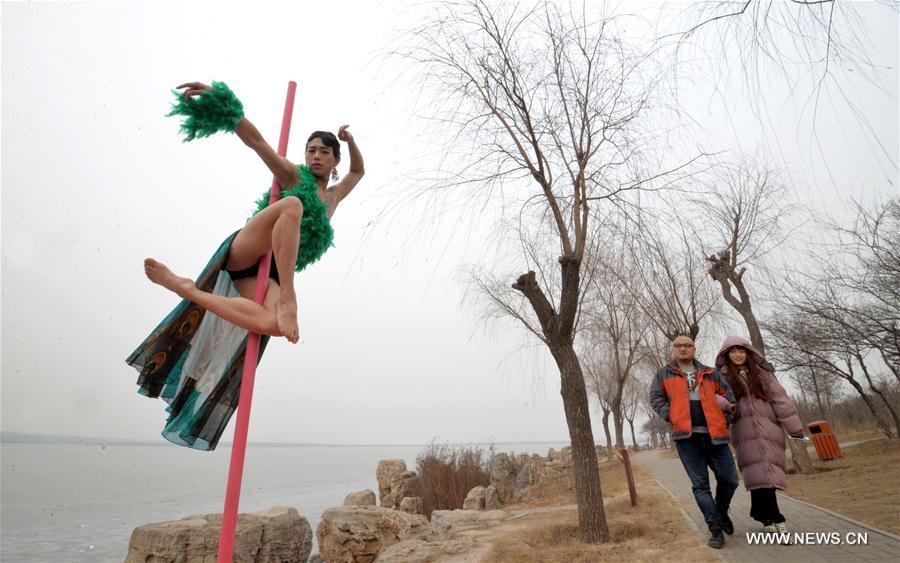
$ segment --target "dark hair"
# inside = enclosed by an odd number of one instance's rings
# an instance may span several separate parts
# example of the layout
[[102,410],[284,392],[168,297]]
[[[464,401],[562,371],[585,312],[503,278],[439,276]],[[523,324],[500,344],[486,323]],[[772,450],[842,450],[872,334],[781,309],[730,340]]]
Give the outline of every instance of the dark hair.
[[734,364],[731,359],[729,354],[731,349],[738,347],[747,349],[741,346],[735,346],[726,351],[726,363],[727,369],[724,374],[727,382],[733,391],[736,401],[747,395],[748,389],[751,395],[762,400],[768,401],[768,397],[759,374],[759,370],[754,355],[747,350],[746,361],[743,367],[746,367],[746,383],[739,374],[741,368]]
[[314,131],[309,137],[307,141],[307,146],[314,138],[319,138],[323,144],[331,148],[332,148],[334,156],[338,159],[340,159],[340,143],[333,133],[325,131]]

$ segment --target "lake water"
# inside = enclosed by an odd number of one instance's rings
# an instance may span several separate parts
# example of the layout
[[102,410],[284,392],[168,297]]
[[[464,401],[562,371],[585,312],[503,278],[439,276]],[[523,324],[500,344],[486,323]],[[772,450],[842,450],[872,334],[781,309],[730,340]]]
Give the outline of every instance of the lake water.
[[[223,446],[213,452],[200,452],[173,446],[107,446],[1,443],[2,480],[0,484],[0,560],[14,562],[75,561],[124,561],[131,531],[141,524],[179,519],[189,515],[222,512],[231,448]],[[377,490],[375,472],[379,459],[403,458],[410,469],[415,469],[415,457],[423,450],[423,446],[283,447],[258,446],[247,449],[240,505],[240,512],[253,512],[280,505],[294,507],[309,520],[314,532],[324,509],[341,505],[346,494],[365,489]],[[534,452],[545,453],[550,446],[558,449],[565,444],[496,444],[498,451]]]

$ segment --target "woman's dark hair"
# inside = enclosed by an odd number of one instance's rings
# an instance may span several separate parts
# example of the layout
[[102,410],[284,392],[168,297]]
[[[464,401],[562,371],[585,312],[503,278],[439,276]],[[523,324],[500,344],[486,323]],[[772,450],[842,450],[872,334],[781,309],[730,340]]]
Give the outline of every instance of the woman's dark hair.
[[307,146],[314,138],[319,138],[322,142],[325,145],[332,148],[335,158],[340,159],[340,143],[333,133],[325,131],[314,131],[309,137],[307,141]]
[[[729,353],[734,347],[726,351],[726,361],[727,369],[725,373],[725,377],[734,394],[736,401],[746,396],[748,388],[751,395],[762,400],[768,401],[768,396],[759,375],[759,370],[754,355],[747,350],[746,360],[745,365],[740,367],[734,364],[731,359]],[[742,368],[746,368],[746,380],[740,376],[740,371]]]

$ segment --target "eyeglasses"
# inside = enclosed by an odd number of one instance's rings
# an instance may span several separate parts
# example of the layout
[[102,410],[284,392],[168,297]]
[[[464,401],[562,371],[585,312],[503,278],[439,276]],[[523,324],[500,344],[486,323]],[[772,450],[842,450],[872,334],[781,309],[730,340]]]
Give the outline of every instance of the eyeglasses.
[[689,349],[694,347],[694,345],[692,344],[673,344],[673,348],[680,349]]

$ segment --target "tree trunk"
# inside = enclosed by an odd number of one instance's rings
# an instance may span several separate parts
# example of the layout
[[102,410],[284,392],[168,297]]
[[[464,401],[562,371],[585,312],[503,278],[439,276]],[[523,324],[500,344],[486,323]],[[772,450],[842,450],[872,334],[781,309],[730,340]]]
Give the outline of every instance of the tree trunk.
[[632,441],[633,445],[635,451],[640,451],[640,449],[637,442],[636,441],[636,436],[634,428],[633,419],[633,418],[628,419],[628,421],[630,428],[632,437]]
[[604,409],[603,412],[602,423],[606,439],[606,453],[608,461],[612,461],[613,455],[613,444],[609,426],[609,419],[611,412],[609,409]]
[[625,448],[625,443],[623,435],[623,417],[621,413],[621,406],[613,405],[612,410],[614,424],[615,438],[615,444],[616,450],[621,450]]
[[550,343],[551,350],[559,368],[562,382],[561,391],[571,441],[574,466],[576,500],[578,508],[580,538],[585,543],[603,543],[609,540],[609,533],[602,496],[602,492],[589,412],[589,404],[583,373],[572,343]]
[[534,271],[530,271],[518,277],[512,287],[522,293],[528,300],[540,322],[546,343],[558,366],[561,378],[561,392],[572,448],[576,494],[579,522],[579,534],[582,542],[594,544],[608,542],[609,531],[604,508],[600,478],[590,418],[590,410],[584,375],[574,348],[575,317],[578,307],[579,261],[571,256],[564,256],[559,259],[562,272],[562,285],[559,312],[555,310],[538,283]]
[[894,438],[894,436],[889,425],[885,422],[878,412],[875,406],[858,381],[854,378],[844,376],[843,378],[856,390],[866,405],[873,416],[877,424],[886,437],[890,438]]

